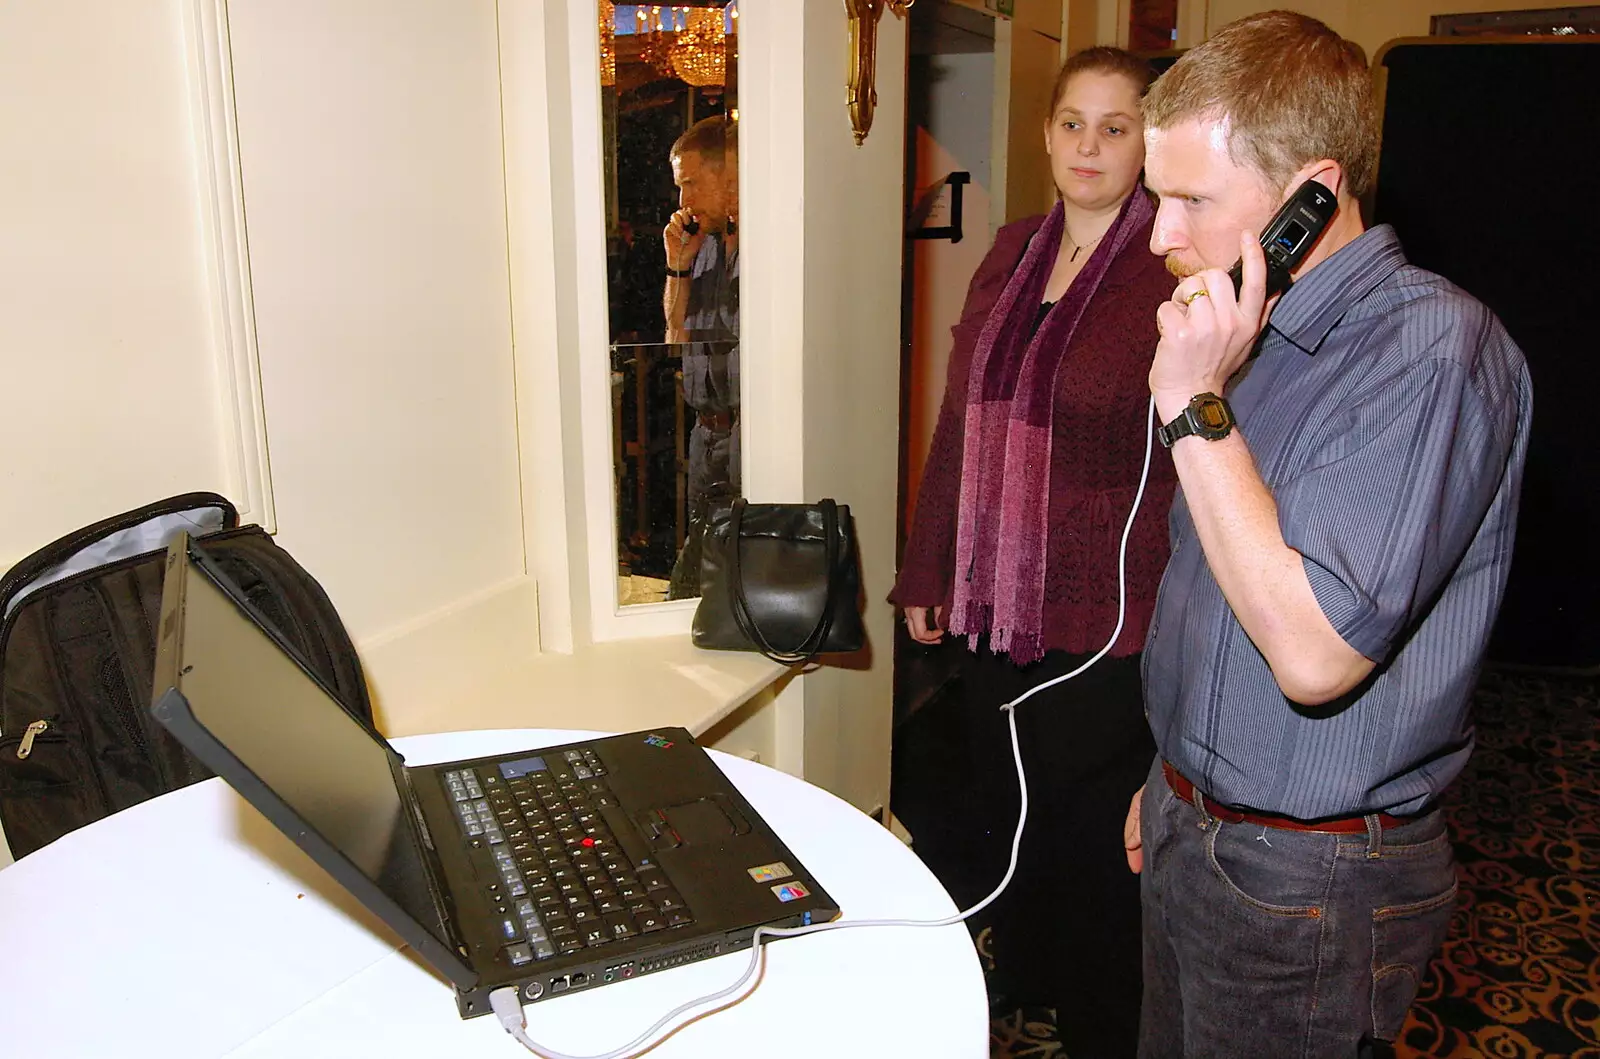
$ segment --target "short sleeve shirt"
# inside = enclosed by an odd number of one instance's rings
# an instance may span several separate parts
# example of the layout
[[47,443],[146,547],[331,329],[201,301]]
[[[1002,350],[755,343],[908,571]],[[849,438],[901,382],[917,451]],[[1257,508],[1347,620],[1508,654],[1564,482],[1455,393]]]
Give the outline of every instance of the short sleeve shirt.
[[739,407],[739,271],[738,254],[728,255],[720,235],[705,239],[693,263],[689,297],[684,323],[688,341],[681,346],[684,397],[687,404],[698,412],[727,413]]
[[1264,659],[1233,615],[1210,572],[1181,491],[1169,517],[1173,552],[1159,595],[1144,657],[1147,711],[1160,754],[1210,795],[1226,804],[1309,820],[1374,812],[1409,813],[1426,806],[1462,769],[1473,745],[1467,705],[1508,574],[1531,411],[1531,387],[1523,356],[1490,310],[1445,279],[1408,264],[1392,228],[1378,225],[1342,248],[1299,280],[1276,306],[1253,359],[1231,387],[1228,398],[1258,469],[1274,497],[1285,542],[1301,554],[1308,579],[1325,616],[1351,647],[1378,664],[1370,678],[1338,702],[1310,708],[1286,700]]

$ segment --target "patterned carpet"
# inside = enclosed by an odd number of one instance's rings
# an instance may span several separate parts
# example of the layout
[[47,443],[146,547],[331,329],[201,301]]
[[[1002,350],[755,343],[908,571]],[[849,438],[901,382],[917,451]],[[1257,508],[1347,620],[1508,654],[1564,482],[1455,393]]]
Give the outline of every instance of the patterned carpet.
[[[1479,1059],[1600,1059],[1600,729],[1600,679],[1486,673],[1477,692],[1478,746],[1468,768],[1445,797],[1459,862],[1461,897],[1443,954],[1435,960],[1397,1046],[1399,1059]],[[993,1011],[991,1046],[995,1059],[1070,1059],[1055,1035],[1051,1009],[1002,1010]],[[975,940],[987,972],[994,968],[982,930]]]
[[1461,897],[1443,955],[1434,961],[1402,1035],[1400,1055],[1458,1059],[1481,1056],[1509,1059],[1562,1056],[1600,1059],[1600,743],[1600,681],[1489,673],[1477,694],[1478,747],[1461,781],[1448,792],[1446,802],[1459,862]]

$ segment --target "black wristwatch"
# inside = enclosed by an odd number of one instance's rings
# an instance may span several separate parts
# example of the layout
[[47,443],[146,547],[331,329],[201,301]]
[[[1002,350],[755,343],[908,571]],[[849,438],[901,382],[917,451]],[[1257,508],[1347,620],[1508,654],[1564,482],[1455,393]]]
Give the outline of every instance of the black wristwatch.
[[1192,397],[1184,411],[1169,423],[1158,428],[1157,435],[1163,446],[1170,449],[1178,439],[1193,435],[1209,440],[1218,440],[1228,436],[1236,422],[1230,406],[1225,399],[1211,392],[1205,392]]

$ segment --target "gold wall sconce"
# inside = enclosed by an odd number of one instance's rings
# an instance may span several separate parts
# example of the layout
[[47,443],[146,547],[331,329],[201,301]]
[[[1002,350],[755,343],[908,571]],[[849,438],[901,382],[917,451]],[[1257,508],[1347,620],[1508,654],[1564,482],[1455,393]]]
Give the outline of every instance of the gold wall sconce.
[[915,0],[844,0],[850,26],[850,72],[848,94],[848,107],[857,146],[863,143],[871,127],[877,99],[875,84],[877,32],[882,11],[887,8],[898,17],[904,17]]

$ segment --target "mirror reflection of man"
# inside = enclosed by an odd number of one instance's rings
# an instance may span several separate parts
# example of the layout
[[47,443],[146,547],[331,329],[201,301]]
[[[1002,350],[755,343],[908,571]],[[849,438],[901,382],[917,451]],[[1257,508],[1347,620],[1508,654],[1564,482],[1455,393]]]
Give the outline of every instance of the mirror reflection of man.
[[[682,391],[694,423],[689,437],[687,499],[691,514],[699,513],[710,495],[740,493],[738,330],[739,316],[737,125],[732,119],[719,116],[696,122],[674,143],[669,156],[680,204],[663,231],[667,271],[664,294],[665,339],[682,359]],[[698,595],[698,554],[681,556],[672,576],[671,599]]]

